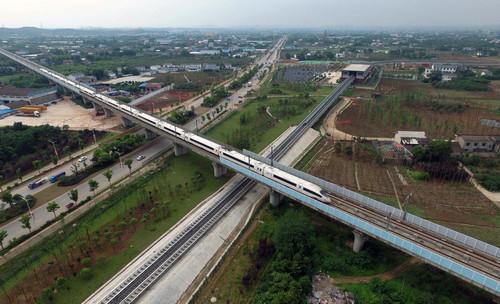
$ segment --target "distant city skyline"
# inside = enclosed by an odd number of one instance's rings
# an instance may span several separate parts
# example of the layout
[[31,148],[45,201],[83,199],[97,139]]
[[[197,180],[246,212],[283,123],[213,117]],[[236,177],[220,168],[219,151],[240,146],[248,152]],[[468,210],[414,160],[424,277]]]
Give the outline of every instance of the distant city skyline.
[[149,27],[153,28],[172,27],[235,27],[324,28],[420,28],[445,27],[449,28],[484,27],[500,26],[500,0],[478,0],[474,1],[460,0],[341,0],[280,0],[270,1],[256,0],[250,1],[228,0],[144,0],[139,2],[128,0],[71,0],[47,0],[43,1],[25,0],[3,1],[0,23],[1,27],[20,27],[31,26],[47,28],[78,28],[87,27],[126,28]]

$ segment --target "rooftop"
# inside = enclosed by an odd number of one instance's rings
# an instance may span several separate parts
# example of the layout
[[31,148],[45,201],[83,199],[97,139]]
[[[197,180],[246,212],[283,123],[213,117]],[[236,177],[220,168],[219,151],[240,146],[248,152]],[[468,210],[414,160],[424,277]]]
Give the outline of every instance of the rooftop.
[[401,138],[421,138],[425,139],[426,137],[426,135],[424,131],[398,131],[395,136]]
[[346,71],[359,72],[363,72],[367,71],[370,67],[370,65],[366,64],[351,64],[349,65],[342,70]]

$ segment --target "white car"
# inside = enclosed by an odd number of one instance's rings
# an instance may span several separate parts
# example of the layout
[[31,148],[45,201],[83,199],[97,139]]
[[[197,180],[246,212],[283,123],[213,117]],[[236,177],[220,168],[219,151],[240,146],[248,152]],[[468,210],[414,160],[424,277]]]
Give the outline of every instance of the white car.
[[83,156],[79,158],[78,161],[80,162],[84,162],[89,158],[87,156]]
[[146,158],[144,155],[140,155],[135,158],[137,159],[135,160],[140,161]]

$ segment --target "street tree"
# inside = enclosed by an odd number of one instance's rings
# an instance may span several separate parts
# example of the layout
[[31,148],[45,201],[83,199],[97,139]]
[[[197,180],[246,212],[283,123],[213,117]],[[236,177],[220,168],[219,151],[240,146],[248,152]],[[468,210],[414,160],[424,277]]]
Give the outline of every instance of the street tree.
[[110,186],[111,186],[111,179],[113,175],[113,171],[111,169],[107,169],[109,170],[106,170],[103,174],[107,179]]
[[13,206],[13,201],[14,203],[13,197],[10,191],[7,191],[2,193],[1,200],[6,203],[12,208]]
[[60,207],[55,201],[51,201],[53,202],[48,203],[46,208],[48,212],[52,212],[54,214],[54,218],[56,218],[56,212]]
[[21,168],[17,168],[16,171],[16,175],[17,179],[19,179],[22,183],[22,177]]
[[40,160],[33,160],[32,163],[33,168],[38,171],[39,174],[42,167],[42,161]]
[[78,199],[78,190],[76,189],[72,189],[74,190],[70,190],[70,192],[68,194],[69,198],[73,201],[75,202],[75,205],[77,203]]
[[95,197],[96,194],[96,190],[98,189],[99,185],[99,184],[96,180],[92,179],[91,178],[88,182],[88,184],[91,192],[92,191]]
[[133,160],[131,159],[126,159],[125,162],[124,162],[127,167],[128,167],[129,171],[129,177],[131,174]]
[[7,231],[2,229],[1,231],[0,229],[0,245],[2,248],[3,251],[4,247],[3,242],[8,235]]
[[20,218],[21,227],[25,229],[28,229],[31,234],[31,223],[30,221],[31,219],[29,214],[23,214]]

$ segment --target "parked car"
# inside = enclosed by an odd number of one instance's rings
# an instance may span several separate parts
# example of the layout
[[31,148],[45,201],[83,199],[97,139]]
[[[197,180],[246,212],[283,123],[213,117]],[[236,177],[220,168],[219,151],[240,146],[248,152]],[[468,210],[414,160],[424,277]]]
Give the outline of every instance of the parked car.
[[72,202],[65,205],[65,206],[68,210],[74,207],[75,204]]
[[137,159],[135,160],[140,161],[146,158],[144,155],[140,155],[135,158]]
[[87,156],[83,156],[79,158],[78,161],[80,162],[84,162],[89,158]]

